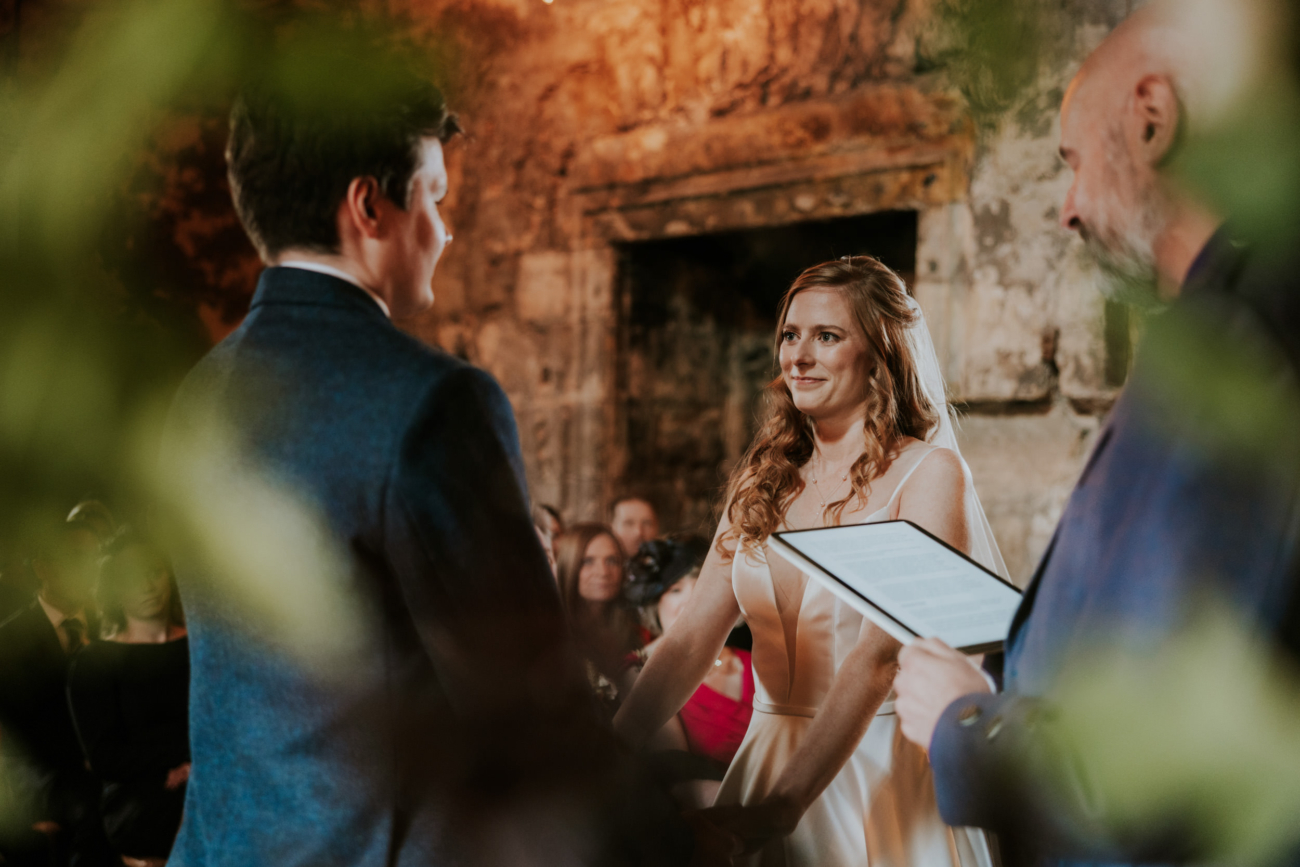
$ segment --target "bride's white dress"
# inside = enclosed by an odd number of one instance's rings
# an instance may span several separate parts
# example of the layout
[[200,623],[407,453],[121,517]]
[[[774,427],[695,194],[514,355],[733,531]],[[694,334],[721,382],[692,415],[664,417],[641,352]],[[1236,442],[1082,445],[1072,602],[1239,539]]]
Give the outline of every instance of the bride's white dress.
[[[735,556],[732,575],[733,590],[754,637],[752,657],[757,684],[752,722],[719,790],[715,804],[753,804],[763,799],[801,743],[842,662],[858,640],[865,619],[830,592],[778,558],[776,576],[768,565],[766,547]],[[924,752],[901,736],[890,700],[878,712],[852,756],[821,796],[810,807],[791,836],[773,841],[748,863],[772,867],[991,867],[985,836],[979,831],[946,827],[938,816],[930,769]],[[897,486],[887,505],[863,520],[862,524],[894,518],[900,493],[916,467],[935,449],[923,451]]]

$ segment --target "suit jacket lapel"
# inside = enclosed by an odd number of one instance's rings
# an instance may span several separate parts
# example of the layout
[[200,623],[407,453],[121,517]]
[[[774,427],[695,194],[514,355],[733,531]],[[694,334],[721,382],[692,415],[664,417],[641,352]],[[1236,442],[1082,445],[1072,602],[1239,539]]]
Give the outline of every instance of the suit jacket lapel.
[[[1070,517],[1069,502],[1064,512],[1026,590],[1011,623],[1004,649],[1006,656],[1006,670],[1009,675],[1013,667],[1012,662],[1013,650],[1019,634],[1031,614],[1041,582],[1046,571],[1063,526]],[[1114,410],[1112,416],[1103,428],[1097,443],[1080,476],[1076,488],[1086,482],[1095,464],[1109,444],[1113,434]]]

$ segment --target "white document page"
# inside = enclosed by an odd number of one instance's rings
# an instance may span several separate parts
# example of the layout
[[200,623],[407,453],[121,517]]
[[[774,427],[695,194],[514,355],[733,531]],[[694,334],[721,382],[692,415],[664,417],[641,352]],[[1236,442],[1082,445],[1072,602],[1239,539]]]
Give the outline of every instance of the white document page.
[[[876,621],[879,613],[868,610],[873,606],[916,636],[937,637],[954,648],[967,648],[1003,642],[1022,595],[1017,589],[907,521],[892,521],[775,534],[771,547],[816,578],[844,585],[831,588],[847,601],[868,603],[857,608]],[[901,637],[896,625],[882,623],[895,637]]]

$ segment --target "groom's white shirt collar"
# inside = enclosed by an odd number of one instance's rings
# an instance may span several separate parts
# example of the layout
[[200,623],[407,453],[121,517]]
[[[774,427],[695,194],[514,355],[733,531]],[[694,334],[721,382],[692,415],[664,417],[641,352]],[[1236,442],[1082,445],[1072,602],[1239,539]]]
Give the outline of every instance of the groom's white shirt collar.
[[296,268],[329,275],[345,281],[359,288],[375,301],[387,318],[391,319],[391,314],[387,304],[378,296],[359,282],[355,277],[340,269],[317,263],[298,260],[290,260],[277,263],[278,267]]

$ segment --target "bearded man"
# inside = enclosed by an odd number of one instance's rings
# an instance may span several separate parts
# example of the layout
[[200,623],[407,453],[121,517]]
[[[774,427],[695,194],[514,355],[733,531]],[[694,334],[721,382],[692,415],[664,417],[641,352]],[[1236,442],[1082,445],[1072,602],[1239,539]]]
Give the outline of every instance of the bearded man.
[[1128,300],[1145,295],[1154,308],[1130,381],[1112,411],[1009,630],[1000,694],[965,658],[936,640],[919,641],[901,651],[896,707],[905,736],[929,749],[940,810],[949,824],[978,826],[1000,833],[1005,864],[1165,862],[1205,857],[1210,827],[1188,820],[1187,793],[1158,821],[1136,822],[1097,792],[1087,756],[1071,751],[1056,724],[1062,673],[1095,663],[1103,646],[1132,663],[1165,649],[1205,604],[1232,612],[1294,662],[1300,645],[1300,539],[1300,285],[1295,268],[1238,242],[1230,224],[1175,181],[1172,170],[1188,127],[1189,87],[1204,60],[1185,49],[1167,7],[1153,3],[1128,18],[1089,58],[1072,83],[1062,106],[1061,155],[1075,176],[1060,213],[1061,225],[1078,233]]

